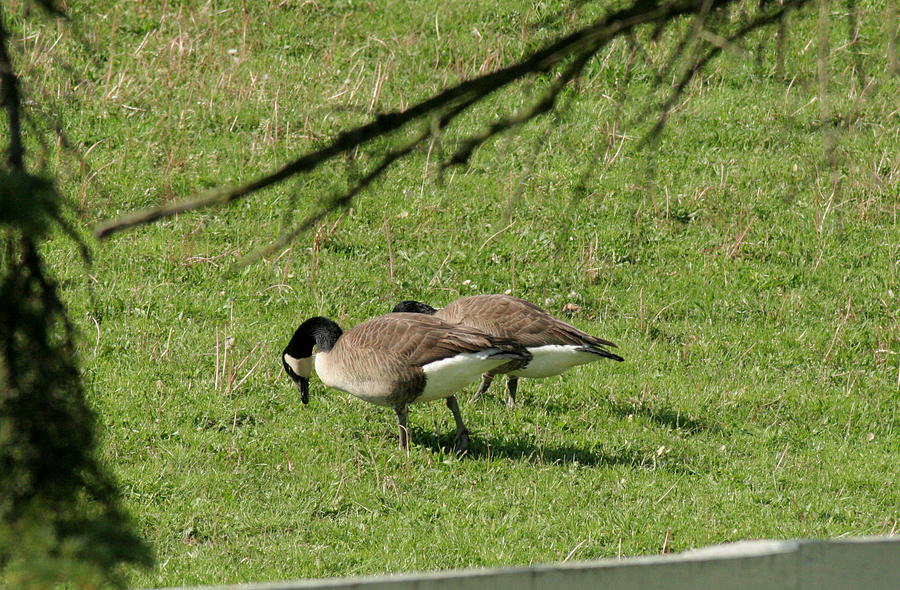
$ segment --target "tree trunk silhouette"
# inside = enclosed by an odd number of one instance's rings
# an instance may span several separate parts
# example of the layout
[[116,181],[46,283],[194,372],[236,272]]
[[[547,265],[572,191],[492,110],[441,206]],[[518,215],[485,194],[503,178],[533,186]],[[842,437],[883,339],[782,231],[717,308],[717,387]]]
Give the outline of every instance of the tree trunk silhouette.
[[[84,586],[123,582],[114,568],[121,562],[151,564],[151,550],[134,532],[120,504],[116,484],[96,459],[95,417],[86,402],[74,341],[73,329],[55,283],[46,270],[38,245],[53,223],[63,223],[59,213],[60,197],[51,181],[27,172],[21,130],[21,103],[17,78],[9,52],[9,41],[0,4],[0,81],[9,130],[8,146],[0,172],[0,241],[0,418],[0,585],[8,588],[50,586],[66,582]],[[89,566],[77,579],[72,579],[70,561]]]

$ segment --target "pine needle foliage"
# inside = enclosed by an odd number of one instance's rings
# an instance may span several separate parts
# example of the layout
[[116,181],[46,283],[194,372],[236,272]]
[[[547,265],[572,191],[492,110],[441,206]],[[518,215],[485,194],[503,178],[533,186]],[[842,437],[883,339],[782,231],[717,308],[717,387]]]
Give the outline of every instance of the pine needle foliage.
[[[59,295],[59,286],[47,272],[38,245],[54,222],[65,224],[60,215],[61,198],[51,179],[27,173],[19,121],[22,105],[13,63],[8,52],[8,37],[0,11],[0,76],[9,132],[8,148],[0,172],[0,397],[0,586],[7,588],[43,588],[65,583],[84,588],[107,584],[124,585],[116,567],[121,563],[152,564],[150,548],[134,533],[128,517],[121,508],[116,483],[97,459],[96,417],[87,405],[74,342],[74,331]],[[53,15],[58,8],[48,1],[36,3]]]

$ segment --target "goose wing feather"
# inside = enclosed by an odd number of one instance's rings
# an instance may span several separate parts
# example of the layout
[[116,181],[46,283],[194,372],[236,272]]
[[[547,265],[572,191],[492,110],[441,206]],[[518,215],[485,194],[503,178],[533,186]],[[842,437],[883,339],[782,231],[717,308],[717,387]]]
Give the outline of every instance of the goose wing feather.
[[507,295],[481,295],[458,299],[437,312],[437,316],[451,323],[458,323],[506,338],[513,339],[527,347],[532,347],[555,344],[587,345],[593,347],[616,347],[612,342],[595,337],[551,315],[539,307],[527,301]]
[[361,388],[386,394],[392,392],[390,400],[402,400],[420,390],[425,378],[422,367],[432,362],[467,352],[478,352],[486,349],[495,348],[524,355],[528,354],[522,345],[500,338],[493,337],[471,328],[449,324],[433,316],[411,313],[394,313],[369,320],[344,333],[333,350],[334,358],[339,358],[345,377]]

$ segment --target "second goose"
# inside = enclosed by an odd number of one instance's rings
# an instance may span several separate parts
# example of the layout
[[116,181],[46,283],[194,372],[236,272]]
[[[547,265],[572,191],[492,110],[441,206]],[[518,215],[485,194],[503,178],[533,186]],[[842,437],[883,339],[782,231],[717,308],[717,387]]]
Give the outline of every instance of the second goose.
[[532,358],[522,345],[501,337],[489,335],[475,329],[449,324],[433,316],[411,313],[395,313],[371,319],[345,332],[333,321],[324,317],[314,317],[305,321],[297,328],[282,355],[283,368],[298,386],[303,404],[309,401],[309,379],[313,366],[323,384],[349,393],[373,404],[394,408],[398,419],[400,447],[407,450],[409,443],[407,420],[409,404],[445,398],[456,422],[455,451],[464,452],[469,444],[468,431],[464,424],[454,392],[474,381],[483,373],[510,363],[522,365]]
[[497,337],[513,340],[526,347],[533,358],[526,364],[509,364],[486,372],[476,396],[486,392],[495,374],[508,373],[508,406],[514,407],[519,377],[538,378],[557,375],[575,366],[606,358],[623,362],[622,357],[607,349],[616,346],[612,342],[590,335],[555,317],[532,303],[512,296],[497,294],[464,297],[456,300],[439,310],[417,301],[403,301],[395,306],[394,312],[409,312],[432,315],[450,323],[476,329]]

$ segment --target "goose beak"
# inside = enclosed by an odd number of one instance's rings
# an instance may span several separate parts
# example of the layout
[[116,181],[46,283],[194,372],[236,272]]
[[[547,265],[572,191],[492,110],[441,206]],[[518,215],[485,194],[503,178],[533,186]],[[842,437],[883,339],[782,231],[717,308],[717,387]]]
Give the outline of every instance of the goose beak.
[[309,379],[301,377],[299,377],[296,381],[301,398],[301,402],[306,406],[309,402]]

